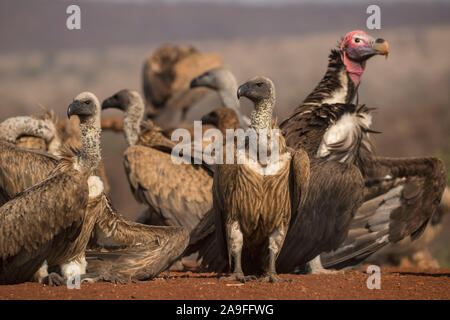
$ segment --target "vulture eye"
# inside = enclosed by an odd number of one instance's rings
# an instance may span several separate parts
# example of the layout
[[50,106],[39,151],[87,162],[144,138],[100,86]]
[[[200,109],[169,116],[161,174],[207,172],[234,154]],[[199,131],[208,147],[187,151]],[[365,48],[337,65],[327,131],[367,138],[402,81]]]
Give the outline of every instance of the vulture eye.
[[259,82],[255,84],[259,87],[262,87],[263,85],[263,83],[261,82]]
[[360,42],[360,38],[356,38],[354,39],[355,43],[359,43]]
[[90,100],[86,100],[85,103],[85,104],[90,105],[91,101]]

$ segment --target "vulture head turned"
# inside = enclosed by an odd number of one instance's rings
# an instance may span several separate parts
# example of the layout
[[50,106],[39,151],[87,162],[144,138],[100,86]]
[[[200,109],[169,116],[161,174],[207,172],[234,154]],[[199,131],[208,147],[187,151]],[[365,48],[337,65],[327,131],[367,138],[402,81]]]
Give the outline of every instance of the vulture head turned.
[[389,45],[387,41],[380,38],[376,39],[370,36],[366,32],[359,30],[353,31],[346,34],[340,45],[340,49],[341,57],[346,68],[349,73],[351,78],[355,84],[358,84],[365,68],[365,64],[368,59],[376,55],[383,55],[387,58],[389,54]]
[[234,88],[237,86],[235,78],[233,74],[228,69],[222,68],[214,68],[200,75],[193,79],[190,83],[190,88],[204,87],[219,91],[224,90],[228,88]]
[[106,109],[113,108],[121,110],[125,112],[131,106],[137,103],[138,100],[141,99],[139,93],[135,91],[127,89],[123,89],[116,93],[112,96],[106,99],[102,103],[102,110]]
[[93,93],[87,92],[83,92],[76,96],[72,103],[69,106],[67,112],[68,118],[74,115],[79,116],[81,122],[82,121],[87,118],[89,118],[100,113],[100,104],[97,98]]
[[256,107],[262,102],[267,101],[274,102],[275,94],[275,88],[273,83],[270,79],[266,77],[259,76],[251,79],[245,83],[241,85],[238,89],[237,94],[238,100],[242,97],[246,97],[253,102],[254,102]]

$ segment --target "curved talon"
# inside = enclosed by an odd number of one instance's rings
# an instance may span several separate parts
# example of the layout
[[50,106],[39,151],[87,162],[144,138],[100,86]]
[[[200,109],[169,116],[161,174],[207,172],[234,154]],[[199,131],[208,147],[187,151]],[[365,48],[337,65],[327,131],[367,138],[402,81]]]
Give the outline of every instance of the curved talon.
[[234,273],[227,277],[222,277],[219,279],[223,280],[221,279],[228,281],[238,281],[244,283],[246,282],[246,278],[243,273]]
[[57,273],[53,272],[48,275],[48,276],[44,278],[43,283],[48,285],[51,286],[61,286],[66,284],[66,280],[60,275]]
[[275,273],[268,273],[270,274],[265,274],[265,275],[258,279],[258,281],[263,282],[268,282],[272,283],[281,282],[292,282],[292,279],[283,279]]

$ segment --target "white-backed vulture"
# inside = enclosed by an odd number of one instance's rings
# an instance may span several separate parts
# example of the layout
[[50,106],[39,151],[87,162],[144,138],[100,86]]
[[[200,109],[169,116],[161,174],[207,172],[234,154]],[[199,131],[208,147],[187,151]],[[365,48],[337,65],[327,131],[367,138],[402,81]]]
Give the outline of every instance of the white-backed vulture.
[[[67,145],[77,148],[81,147],[81,136],[79,126],[79,121],[67,121],[72,125],[65,126],[65,130],[61,131],[55,127],[53,120],[54,116],[52,111],[45,110],[44,116],[22,116],[10,118],[0,124],[0,205],[4,203],[20,192],[44,180],[48,175],[58,164],[61,144]],[[108,193],[109,188],[102,162],[94,173],[99,176],[104,184],[105,192]],[[76,130],[73,125],[77,126]]]
[[[158,128],[149,120],[142,123],[144,112],[144,105],[141,97],[137,92],[129,90],[123,90],[103,101],[102,108],[117,108],[124,111],[124,135],[129,146],[125,152],[124,164],[131,189],[137,201],[146,203],[149,207],[150,212],[145,212],[151,216],[155,215],[166,225],[183,226],[189,230],[193,229],[201,218],[212,206],[212,198],[211,191],[212,183],[211,172],[201,165],[189,164],[176,164],[172,161],[171,152],[176,143],[166,138]],[[142,217],[137,221],[145,223],[148,217]]]
[[[202,74],[191,80],[190,85],[190,89],[203,88],[208,88],[217,92],[219,98],[218,105],[235,111],[237,117],[242,128],[248,127],[249,123],[248,117],[241,115],[239,100],[236,98],[237,84],[236,79],[229,69],[222,68],[214,68]],[[210,113],[215,110],[213,105],[206,105],[202,104],[191,107],[192,113],[204,115],[206,110],[211,110]],[[182,123],[178,127],[164,130],[165,135],[170,138],[173,131],[179,128],[184,128],[188,130],[193,137],[194,127],[192,124]],[[202,122],[202,128],[203,132],[214,127],[209,123]],[[204,149],[208,144],[207,142],[203,142]]]
[[236,96],[237,89],[238,87],[236,79],[231,71],[225,68],[214,68],[198,76],[191,81],[190,88],[206,87],[216,91],[220,98],[222,105],[235,111],[239,120],[239,123],[242,128],[246,128],[250,123],[248,117],[241,114],[240,103]]
[[[83,244],[89,249],[86,253],[88,260],[86,268],[86,273],[81,275],[81,281],[86,282],[102,281],[126,282],[134,280],[146,280],[154,277],[166,269],[179,258],[188,244],[189,236],[187,231],[180,227],[165,227],[147,226],[125,220],[112,206],[103,189],[97,186],[95,202],[90,200],[85,214],[86,216],[82,231],[79,238],[83,235]],[[68,114],[77,112],[80,119],[82,150],[92,150],[98,157],[97,164],[101,161],[100,150],[100,135],[86,135],[83,129],[83,108],[73,111],[69,108]],[[100,131],[100,119],[101,107],[95,96],[91,99],[96,111],[95,116],[96,127]],[[92,173],[97,165],[91,162]],[[99,181],[98,177],[93,176],[89,178]],[[79,105],[77,98],[72,105]],[[85,144],[91,146],[86,149]],[[85,103],[83,99],[80,103]]]
[[[68,108],[68,116],[76,114],[81,118],[80,127],[82,134],[82,151],[75,157],[62,158],[57,167],[49,177],[19,194],[0,208],[0,250],[1,255],[0,274],[0,283],[15,283],[29,281],[36,272],[40,282],[45,277],[50,284],[62,284],[64,280],[85,272],[86,262],[84,258],[84,254],[95,219],[91,216],[87,216],[90,206],[97,206],[100,198],[102,185],[100,179],[90,178],[92,171],[97,165],[100,158],[99,139],[100,133],[99,122],[101,110],[97,98],[89,93],[81,93]],[[63,278],[56,273],[47,274],[47,270],[60,265]]]
[[[255,108],[251,116],[250,134],[254,133],[259,141],[250,141],[241,153],[238,146],[233,146],[234,164],[218,164],[214,173],[213,194],[216,236],[220,255],[227,251],[229,264],[233,269],[231,280],[245,281],[244,271],[263,275],[261,281],[275,282],[280,280],[276,273],[275,262],[282,247],[289,224],[292,208],[299,208],[303,205],[309,182],[309,158],[303,150],[294,151],[286,147],[284,139],[273,130],[272,113],[275,102],[275,89],[271,80],[264,77],[255,77],[238,88],[238,96],[245,96],[254,102]],[[251,148],[255,150],[266,149],[268,159],[262,160],[260,152],[256,157],[251,155]],[[236,162],[240,157],[244,162]]]
[[[100,152],[100,120],[101,108],[97,98],[91,92],[78,95],[68,109],[68,116],[78,115],[80,122],[82,148],[76,157],[63,156],[57,167],[46,180],[26,190],[0,208],[0,248],[1,252],[0,283],[16,283],[32,279],[54,285],[60,285],[78,275],[81,281],[91,282],[101,280],[126,282],[132,280],[142,280],[154,277],[178,259],[188,243],[188,232],[181,227],[150,227],[127,221],[112,208],[103,190],[103,184],[99,178],[91,175],[101,159]],[[90,263],[86,263],[85,255],[88,242]]]
[[352,31],[344,37],[338,50],[333,49],[329,57],[328,69],[316,88],[291,115],[279,125],[285,135],[287,145],[293,148],[301,148],[306,150],[311,159],[311,180],[309,196],[305,204],[305,210],[315,210],[322,213],[329,220],[321,227],[324,235],[330,234],[333,217],[323,203],[344,213],[342,206],[351,194],[348,187],[349,180],[339,182],[340,190],[345,190],[348,194],[328,192],[331,183],[319,188],[320,177],[329,178],[333,176],[327,166],[351,163],[357,166],[365,181],[365,187],[360,188],[354,193],[364,192],[364,202],[359,209],[358,201],[353,201],[353,208],[347,212],[348,218],[344,224],[335,224],[335,231],[349,229],[348,236],[335,239],[332,246],[323,247],[313,251],[311,255],[304,256],[304,248],[295,244],[303,237],[300,230],[305,223],[300,216],[293,221],[278,261],[281,270],[292,271],[296,265],[303,264],[315,254],[332,250],[314,259],[312,265],[313,271],[322,272],[320,260],[325,267],[339,268],[359,263],[372,253],[387,244],[410,236],[414,239],[421,234],[438,206],[445,184],[445,169],[442,161],[435,158],[418,158],[396,159],[375,157],[369,141],[371,118],[369,109],[352,105],[364,70],[368,59],[375,55],[389,55],[389,46],[384,39],[374,39],[362,31]]

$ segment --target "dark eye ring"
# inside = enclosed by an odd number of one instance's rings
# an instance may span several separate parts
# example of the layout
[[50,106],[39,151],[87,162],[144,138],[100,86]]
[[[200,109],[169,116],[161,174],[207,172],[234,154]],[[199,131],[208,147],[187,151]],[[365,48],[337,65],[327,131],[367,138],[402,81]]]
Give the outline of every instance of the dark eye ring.
[[255,84],[259,87],[262,87],[263,83],[260,82],[258,83]]
[[360,38],[355,38],[355,43],[359,43],[360,42]]
[[89,105],[91,102],[92,101],[89,100],[85,101],[85,104]]

